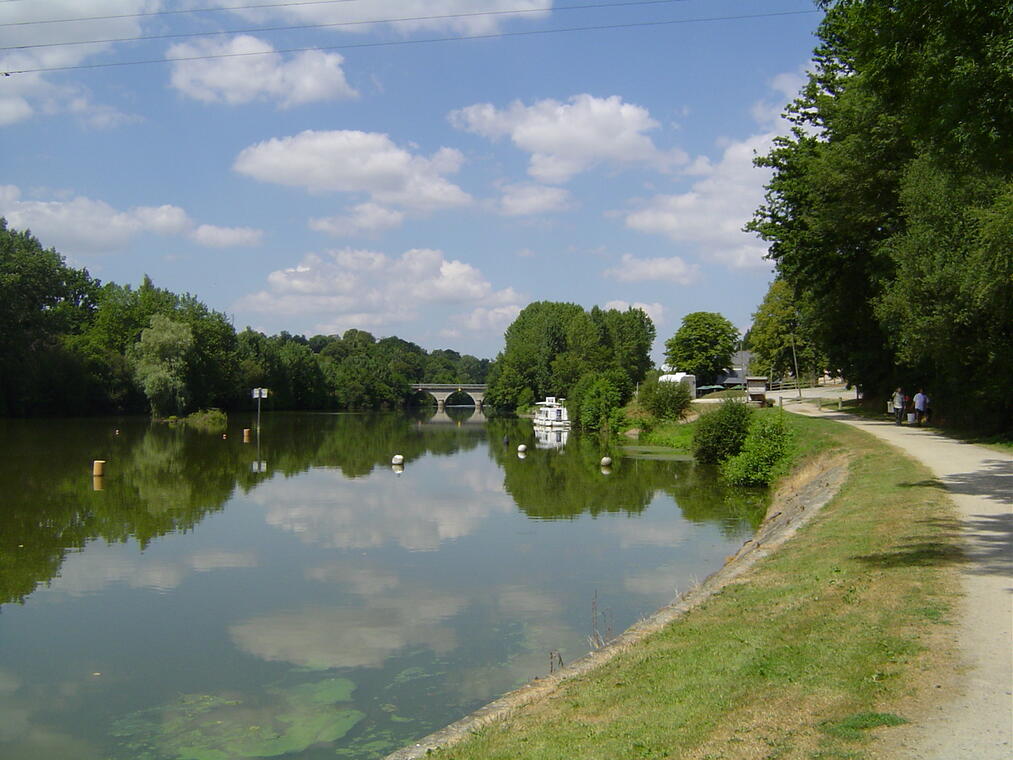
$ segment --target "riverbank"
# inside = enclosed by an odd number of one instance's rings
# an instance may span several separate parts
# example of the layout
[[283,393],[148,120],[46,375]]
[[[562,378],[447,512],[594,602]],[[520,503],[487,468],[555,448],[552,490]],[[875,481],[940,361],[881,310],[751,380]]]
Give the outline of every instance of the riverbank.
[[[608,660],[597,652],[553,680],[540,679],[443,732],[390,756],[402,760],[430,752],[444,758],[647,758],[876,757],[878,735],[907,720],[905,714],[955,672],[950,623],[954,622],[957,583],[952,565],[932,558],[959,556],[957,540],[947,528],[953,521],[953,504],[931,483],[926,469],[862,433],[829,422],[791,418],[811,449],[822,449],[808,474],[796,471],[769,512],[766,526],[723,570],[700,589],[661,611],[642,634],[613,647]],[[837,493],[807,526],[789,519],[791,495],[798,497],[795,513],[811,515],[820,501],[818,483],[831,484],[830,473],[847,451],[847,476]],[[799,530],[783,550],[771,554],[768,541],[776,532],[781,519],[782,540]],[[903,551],[914,543],[927,548],[927,556]]]

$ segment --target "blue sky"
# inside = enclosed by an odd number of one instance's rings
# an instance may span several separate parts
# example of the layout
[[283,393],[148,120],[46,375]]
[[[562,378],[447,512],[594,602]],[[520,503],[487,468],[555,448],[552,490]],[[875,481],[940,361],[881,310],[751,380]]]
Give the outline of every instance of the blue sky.
[[[245,0],[0,0],[0,71],[19,72],[0,78],[0,214],[102,280],[136,285],[146,273],[160,286],[193,294],[243,327],[306,334],[342,332],[353,327],[491,358],[501,349],[504,327],[532,300],[645,308],[657,325],[659,347],[690,311],[718,311],[745,329],[772,276],[761,242],[740,230],[761,198],[766,173],[750,163],[784,127],[777,114],[802,83],[820,17],[810,0],[694,0],[642,3],[531,0]],[[129,38],[78,46],[55,43]],[[540,33],[578,27],[611,27],[594,30]]]

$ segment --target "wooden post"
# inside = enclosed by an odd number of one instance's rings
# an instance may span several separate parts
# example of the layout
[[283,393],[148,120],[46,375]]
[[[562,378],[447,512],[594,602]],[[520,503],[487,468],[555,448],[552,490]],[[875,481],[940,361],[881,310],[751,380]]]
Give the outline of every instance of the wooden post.
[[243,443],[251,443],[251,429],[245,428],[247,429],[243,429]]
[[104,466],[107,460],[93,460],[93,476],[98,477],[102,477],[104,474]]

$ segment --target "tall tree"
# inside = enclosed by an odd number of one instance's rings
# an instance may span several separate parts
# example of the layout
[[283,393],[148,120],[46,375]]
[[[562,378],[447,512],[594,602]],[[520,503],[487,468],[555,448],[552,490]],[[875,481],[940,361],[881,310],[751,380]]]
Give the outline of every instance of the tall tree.
[[751,372],[776,378],[795,374],[797,363],[799,375],[810,375],[826,368],[826,360],[811,338],[811,329],[791,288],[784,279],[775,279],[771,284],[763,301],[753,316],[753,324],[749,333],[752,355]]
[[151,318],[149,326],[142,331],[140,340],[129,349],[128,356],[136,378],[148,399],[153,416],[177,415],[183,412],[188,402],[188,393],[186,383],[186,356],[193,342],[191,327],[181,322],[176,322],[161,314],[156,314]]
[[738,343],[739,333],[731,322],[717,312],[694,312],[685,316],[678,331],[666,341],[666,362],[679,370],[696,376],[698,384],[703,385],[713,383],[720,372],[729,366]]
[[641,309],[630,309],[624,312],[594,308],[587,313],[577,304],[542,301],[529,304],[506,330],[504,349],[489,373],[488,403],[495,406],[512,407],[524,405],[546,396],[567,396],[588,374],[608,371],[624,402],[651,365],[649,354],[656,330],[649,317]]
[[99,284],[90,278],[86,270],[77,270],[66,266],[63,257],[53,249],[44,249],[39,241],[28,231],[19,232],[8,228],[6,221],[0,217],[0,323],[3,327],[0,331],[0,414],[23,414],[41,411],[52,411],[52,398],[47,398],[40,383],[46,376],[63,377],[53,366],[54,362],[63,364],[61,341],[64,336],[79,333],[86,327],[94,311]]
[[871,393],[885,391],[899,380],[929,384],[953,413],[1008,426],[1013,420],[1013,402],[990,380],[1004,372],[1002,357],[1009,354],[1009,329],[995,328],[994,314],[1008,314],[1010,226],[995,222],[1008,213],[1007,197],[1013,173],[1013,82],[1009,42],[1013,37],[1013,6],[993,0],[828,0],[809,82],[787,110],[794,129],[757,163],[774,169],[765,200],[748,226],[770,242],[770,256],[813,318],[814,336],[833,364]]

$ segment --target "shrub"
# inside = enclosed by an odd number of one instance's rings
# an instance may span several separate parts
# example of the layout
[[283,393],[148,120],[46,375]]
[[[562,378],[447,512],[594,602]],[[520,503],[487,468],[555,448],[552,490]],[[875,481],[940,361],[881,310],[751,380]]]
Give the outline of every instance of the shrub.
[[774,416],[762,416],[751,427],[741,452],[725,461],[721,467],[722,476],[729,482],[735,485],[752,486],[768,486],[779,472],[780,465],[786,461],[791,449],[792,433],[780,415]]
[[719,405],[717,410],[702,415],[697,422],[693,440],[693,452],[696,459],[704,463],[718,463],[740,452],[748,434],[752,411],[745,403],[727,399]]
[[640,402],[656,419],[678,420],[684,417],[690,406],[692,399],[688,387],[680,382],[655,382],[644,385],[641,389]]
[[214,408],[208,409],[200,410],[189,415],[184,419],[186,424],[200,431],[212,433],[225,431],[227,427],[227,416],[225,412],[219,409]]
[[583,376],[573,388],[567,401],[567,407],[570,417],[574,424],[585,430],[610,433],[618,429],[622,424],[621,392],[606,374],[591,373]]

